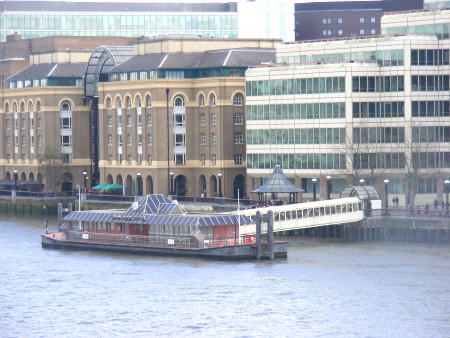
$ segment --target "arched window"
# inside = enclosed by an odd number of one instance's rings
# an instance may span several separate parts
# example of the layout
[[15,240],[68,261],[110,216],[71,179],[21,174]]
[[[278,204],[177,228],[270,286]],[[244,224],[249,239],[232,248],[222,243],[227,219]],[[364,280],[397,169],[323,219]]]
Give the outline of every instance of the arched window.
[[131,108],[131,99],[132,98],[128,97],[126,99],[126,108],[129,109]]
[[199,105],[200,107],[204,107],[205,105],[205,99],[203,94],[202,93],[199,97]]
[[213,94],[211,94],[210,99],[210,106],[212,107],[216,106],[216,96]]
[[37,101],[36,105],[37,109],[36,107],[37,112],[40,112],[41,110],[41,102],[39,101]]
[[147,95],[145,100],[146,106],[147,108],[151,108],[152,106],[152,99],[150,95]]
[[141,98],[139,95],[136,99],[136,106],[137,108],[141,108]]
[[236,106],[242,106],[243,104],[243,95],[239,93],[237,93],[233,98],[233,105]]
[[185,103],[184,101],[184,97],[181,95],[177,95],[174,100],[174,106],[177,107],[183,107]]
[[15,102],[13,105],[13,113],[16,113],[17,111],[17,105]]
[[116,103],[116,108],[118,109],[122,107],[122,103],[121,98],[117,98]]
[[10,106],[8,102],[5,104],[5,112],[8,113],[10,112]]
[[64,101],[61,105],[60,107],[60,111],[63,112],[70,112],[71,110],[71,106],[69,102],[68,101]]
[[25,112],[25,103],[23,102],[21,102],[20,107],[20,112]]
[[33,106],[32,102],[29,102],[28,106],[28,110],[29,112],[33,112]]
[[112,101],[110,97],[109,96],[106,100],[106,105],[107,109],[111,109],[112,107]]

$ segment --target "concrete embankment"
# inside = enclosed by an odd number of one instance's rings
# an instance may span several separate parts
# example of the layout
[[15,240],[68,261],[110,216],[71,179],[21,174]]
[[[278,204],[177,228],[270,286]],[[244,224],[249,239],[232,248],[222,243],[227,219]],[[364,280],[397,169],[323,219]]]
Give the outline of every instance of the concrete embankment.
[[427,243],[446,244],[450,243],[450,218],[444,217],[374,217],[370,218],[366,218],[363,222],[343,225],[335,225],[289,231],[283,235],[290,235],[310,237],[327,238],[341,239],[345,241],[385,241],[406,242]]

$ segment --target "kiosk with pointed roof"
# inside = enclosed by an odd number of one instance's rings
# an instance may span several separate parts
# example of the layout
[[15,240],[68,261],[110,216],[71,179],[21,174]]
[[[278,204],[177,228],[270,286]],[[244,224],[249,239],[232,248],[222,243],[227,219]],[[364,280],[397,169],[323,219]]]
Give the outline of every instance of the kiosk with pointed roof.
[[285,193],[289,194],[289,203],[297,203],[297,194],[305,191],[297,187],[288,180],[284,174],[281,168],[281,164],[276,164],[272,173],[267,182],[257,189],[251,192],[258,194],[259,204],[265,204],[265,194],[270,192],[271,196],[271,200],[276,199],[276,193]]

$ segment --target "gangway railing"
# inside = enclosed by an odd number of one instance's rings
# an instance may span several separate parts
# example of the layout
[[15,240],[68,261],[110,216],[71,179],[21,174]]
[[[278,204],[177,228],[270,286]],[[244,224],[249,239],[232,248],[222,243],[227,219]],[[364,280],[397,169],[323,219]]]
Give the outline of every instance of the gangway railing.
[[[358,197],[343,198],[321,201],[300,203],[277,206],[264,207],[239,211],[240,214],[245,215],[255,220],[257,210],[264,216],[269,210],[273,211],[274,217],[274,232],[293,230],[307,228],[332,225],[336,225],[361,221],[364,217],[363,203]],[[254,235],[256,232],[256,224],[240,225],[240,236]],[[263,222],[262,229],[262,233],[267,233],[267,225]]]

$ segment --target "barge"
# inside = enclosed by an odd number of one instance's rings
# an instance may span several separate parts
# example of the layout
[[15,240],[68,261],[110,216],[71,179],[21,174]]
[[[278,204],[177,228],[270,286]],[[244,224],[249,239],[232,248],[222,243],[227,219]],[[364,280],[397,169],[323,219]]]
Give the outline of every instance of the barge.
[[71,211],[63,220],[56,233],[41,234],[41,242],[43,248],[89,250],[119,252],[146,255],[161,255],[236,260],[246,260],[272,257],[277,258],[287,257],[287,241],[274,241],[269,244],[270,236],[265,241],[260,237],[241,237],[239,233],[240,226],[247,226],[254,223],[250,218],[244,215],[228,213],[220,214],[202,214],[186,213],[177,202],[171,200],[163,195],[147,195],[137,202],[133,202],[127,210]]

